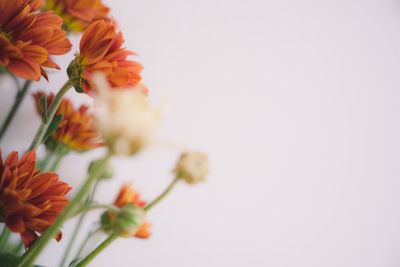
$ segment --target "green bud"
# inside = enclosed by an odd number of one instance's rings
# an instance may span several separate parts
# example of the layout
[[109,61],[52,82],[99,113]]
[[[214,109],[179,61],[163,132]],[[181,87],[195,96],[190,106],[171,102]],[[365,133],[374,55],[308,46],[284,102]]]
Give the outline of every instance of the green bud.
[[109,162],[105,163],[106,164],[102,163],[102,160],[96,160],[91,163],[90,164],[88,170],[89,174],[91,174],[96,170],[101,167],[101,171],[98,178],[101,179],[108,179],[114,176],[114,172],[115,172],[113,165]]
[[104,213],[101,217],[101,222],[102,228],[106,233],[111,234],[116,234],[121,237],[127,238],[135,235],[138,230],[143,223],[145,215],[144,209],[137,206],[133,204],[127,204],[121,208],[119,212],[115,213],[108,211]]
[[145,213],[143,209],[133,204],[128,204],[121,208],[120,212],[117,214],[115,222],[113,229],[115,233],[121,237],[132,237],[138,230],[144,221]]

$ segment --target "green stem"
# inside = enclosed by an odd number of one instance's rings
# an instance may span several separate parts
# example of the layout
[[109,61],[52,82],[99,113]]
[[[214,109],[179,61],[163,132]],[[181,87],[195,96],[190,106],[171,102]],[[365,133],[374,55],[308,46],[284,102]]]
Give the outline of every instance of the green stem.
[[64,266],[66,262],[73,244],[79,231],[81,225],[86,215],[86,213],[83,213],[79,218],[76,225],[73,233],[72,234],[71,238],[65,251],[62,259],[59,266],[62,267]]
[[2,232],[0,236],[0,253],[4,250],[8,237],[10,233],[10,231],[6,225],[5,224]]
[[[60,267],[64,266],[68,258],[70,251],[71,250],[74,243],[77,235],[80,229],[81,225],[84,220],[84,219],[86,216],[86,212],[85,212],[81,214],[78,220],[73,233],[65,251],[62,259],[60,263]],[[92,201],[96,190],[100,180],[98,179],[97,179],[90,193],[85,202],[86,203],[90,204]]]
[[47,121],[45,122],[42,120],[41,124],[28,150],[29,151],[36,149],[40,144],[55,114],[64,94],[73,86],[69,79],[62,87],[55,96],[48,110],[47,115]]
[[99,228],[98,229],[89,233],[84,241],[81,245],[75,257],[75,259],[79,258],[85,247],[88,242],[92,236],[93,236],[97,233],[101,232],[102,230],[103,229]]
[[98,162],[99,169],[98,167],[90,173],[84,184],[69,203],[61,214],[57,218],[55,222],[40,236],[24,254],[21,258],[20,262],[18,266],[21,267],[30,267],[34,261],[39,255],[44,248],[48,241],[56,235],[63,223],[65,221],[73,214],[76,207],[81,201],[86,194],[90,189],[92,182],[99,178],[104,172],[103,166],[105,166],[108,160],[112,156],[109,152],[105,157]]
[[81,261],[75,266],[78,267],[82,267],[86,266],[101,252],[109,245],[115,240],[118,238],[118,235],[114,234],[112,234],[98,246],[88,255]]
[[21,104],[25,96],[32,81],[30,80],[26,80],[21,91],[18,91],[13,105],[1,127],[0,132],[0,140],[2,139],[15,115]]
[[44,156],[43,160],[39,161],[39,166],[37,167],[43,171],[47,169],[46,168],[49,162],[52,158],[54,155],[51,151],[47,150],[45,157]]
[[177,177],[176,177],[164,191],[154,200],[146,206],[144,208],[145,211],[147,211],[149,210],[166,196],[171,190],[179,180],[181,178]]
[[63,154],[58,154],[57,157],[50,170],[50,172],[55,172],[57,169],[61,161],[65,155]]
[[24,245],[22,239],[21,239],[16,247],[15,246],[14,253],[18,255],[19,255],[23,249],[24,247]]

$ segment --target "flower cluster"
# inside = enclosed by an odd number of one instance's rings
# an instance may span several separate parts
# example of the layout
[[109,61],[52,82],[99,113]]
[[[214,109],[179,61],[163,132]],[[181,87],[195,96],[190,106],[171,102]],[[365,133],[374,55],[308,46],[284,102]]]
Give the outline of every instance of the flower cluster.
[[[12,75],[17,81],[22,78],[26,80],[16,95],[15,101],[0,130],[1,141],[31,84],[42,76],[49,81],[45,68],[61,69],[53,60],[53,56],[66,54],[72,48],[66,33],[82,34],[79,46],[66,69],[68,79],[58,92],[46,94],[40,90],[33,94],[37,113],[41,116],[40,125],[26,153],[20,159],[17,152],[11,152],[4,161],[0,152],[0,222],[5,224],[0,239],[0,261],[6,260],[8,266],[30,267],[52,238],[61,239],[61,226],[76,215],[80,217],[60,265],[68,266],[85,266],[110,243],[118,238],[136,237],[146,239],[150,236],[150,225],[146,220],[148,212],[168,194],[179,180],[191,184],[205,180],[208,173],[208,158],[202,153],[186,152],[181,155],[174,170],[175,178],[161,194],[148,203],[144,202],[130,184],[123,185],[112,205],[94,202],[96,190],[103,180],[110,180],[115,175],[112,156],[132,156],[151,145],[160,120],[160,110],[150,106],[147,87],[141,83],[143,65],[128,58],[137,55],[124,47],[124,38],[116,23],[109,15],[109,8],[102,4],[101,0],[6,0],[0,0],[0,75]],[[72,151],[79,152],[100,148],[106,155],[89,163],[87,176],[70,200],[66,195],[72,189],[68,184],[59,180],[57,168],[66,155]],[[75,237],[86,214],[93,209],[103,209],[102,215],[99,219],[101,227],[93,230],[93,235],[102,229],[109,236],[86,256],[78,255],[74,259],[69,257],[69,250],[75,243]],[[76,108],[73,99],[63,97],[73,86],[78,93],[86,93],[90,103]],[[20,234],[22,244],[27,250],[23,253],[15,248],[10,249],[9,231]],[[43,155],[37,162],[36,151]],[[37,150],[43,143],[45,149]],[[85,247],[86,242],[80,246]]]

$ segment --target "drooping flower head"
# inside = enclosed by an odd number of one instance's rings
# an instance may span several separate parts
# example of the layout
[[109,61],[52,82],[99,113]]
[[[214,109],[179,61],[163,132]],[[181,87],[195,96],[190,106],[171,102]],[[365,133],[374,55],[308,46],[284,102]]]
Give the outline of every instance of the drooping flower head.
[[127,88],[116,90],[112,90],[109,86],[104,76],[97,73],[93,75],[93,83],[98,91],[94,98],[95,109],[94,113],[95,117],[95,125],[110,151],[116,154],[125,155],[133,155],[150,144],[153,139],[154,134],[159,122],[160,116],[159,110],[150,107],[147,96],[143,92],[143,87],[140,83],[131,88]]
[[[66,148],[80,152],[99,147],[103,145],[99,140],[99,136],[94,127],[94,123],[92,114],[88,113],[88,106],[83,105],[78,109],[74,109],[70,100],[63,98],[56,112],[56,116],[61,114],[62,118],[60,123],[56,130],[51,134],[46,142],[47,147],[51,150],[57,146],[61,149]],[[42,112],[39,101],[41,97],[46,94],[43,92],[36,92],[34,96],[36,104],[36,109],[40,116]],[[47,98],[47,107],[49,107],[54,98],[54,94],[50,94]]]
[[124,40],[121,32],[117,32],[115,26],[105,22],[104,20],[100,20],[93,23],[87,28],[82,37],[80,43],[80,52],[68,68],[67,72],[77,91],[89,93],[93,89],[89,81],[93,73],[100,72],[104,74],[108,82],[112,88],[118,88],[136,85],[141,79],[140,73],[143,68],[140,63],[133,61],[127,60],[128,55],[135,55],[135,53],[122,48]]
[[[68,203],[68,201],[65,196],[71,189],[68,184],[58,180],[58,175],[52,172],[40,173],[40,170],[36,169],[36,155],[34,150],[27,153],[18,161],[18,152],[12,152],[3,163],[0,149],[0,217],[1,221],[5,222],[8,228],[13,232],[19,233],[26,248],[38,237],[38,233],[43,233],[55,220],[60,213]],[[62,236],[61,232],[55,237],[58,242]]]
[[63,18],[64,22],[64,26],[68,31],[77,32],[83,32],[90,24],[90,23],[101,19],[108,20],[109,8],[102,4],[100,0],[46,0],[45,9],[52,10],[61,17]]
[[[131,215],[131,217],[138,217],[144,216],[142,209],[146,204],[146,202],[142,201],[138,193],[132,189],[132,184],[127,184],[122,187],[117,197],[114,202],[115,206],[121,209],[121,214],[115,214],[109,211],[104,213],[102,217],[102,224],[103,228],[107,231],[114,229],[125,229],[129,234],[129,227],[135,223],[135,218],[130,219],[127,215]],[[151,235],[148,230],[151,225],[143,221],[140,226],[134,228],[133,236],[141,238],[147,238]],[[123,217],[127,217],[125,221]],[[136,219],[140,220],[143,218],[138,218]],[[134,204],[129,206],[128,204]],[[122,221],[118,221],[119,218]],[[125,237],[130,237],[128,236],[122,236]],[[128,227],[123,227],[126,225]]]
[[66,37],[66,33],[61,28],[63,23],[61,18],[57,15],[50,11],[37,14],[35,12],[43,5],[43,0],[0,0],[0,66],[6,66],[9,71],[15,75],[26,79],[39,81],[41,75],[48,79],[47,74],[43,67],[61,69],[51,58],[51,55],[62,55],[71,50],[71,44]]

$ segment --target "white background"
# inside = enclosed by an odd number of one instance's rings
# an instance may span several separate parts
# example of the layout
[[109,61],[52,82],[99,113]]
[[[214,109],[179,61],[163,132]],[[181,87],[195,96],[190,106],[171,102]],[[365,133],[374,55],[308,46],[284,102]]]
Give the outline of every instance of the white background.
[[[112,160],[118,170],[115,178],[102,184],[96,198],[100,202],[112,202],[123,182],[133,181],[145,200],[152,200],[172,179],[171,171],[181,150],[185,148],[207,152],[211,163],[211,172],[207,183],[194,186],[179,184],[168,198],[148,214],[152,235],[148,240],[131,239],[118,240],[93,261],[92,266],[188,267],[221,266],[312,266],[387,267],[400,265],[400,163],[400,75],[400,2],[395,0],[288,1],[180,0],[136,1],[110,0],[105,2],[109,5],[125,36],[127,48],[138,53],[140,62],[144,65],[143,82],[149,87],[151,99],[155,106],[168,99],[163,121],[154,147],[131,159],[119,158]],[[31,98],[27,98],[24,105],[1,145],[5,154],[14,149],[24,152],[39,123]],[[83,156],[74,154],[67,157],[59,170],[61,178],[75,187],[82,183],[87,163],[103,153],[97,150]],[[56,267],[74,225],[73,221],[63,225],[64,238],[61,243],[52,242],[38,263]],[[42,87],[54,92],[67,79],[64,71],[50,75],[51,83],[34,84],[32,92]],[[9,108],[14,90],[1,92],[2,118]],[[88,98],[70,91],[67,95],[79,102],[91,102]],[[98,213],[93,212],[84,227],[98,219]],[[77,50],[76,46],[64,59],[65,65]]]

